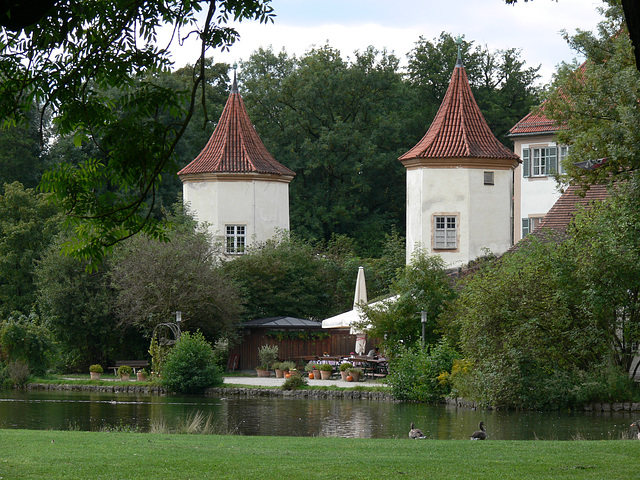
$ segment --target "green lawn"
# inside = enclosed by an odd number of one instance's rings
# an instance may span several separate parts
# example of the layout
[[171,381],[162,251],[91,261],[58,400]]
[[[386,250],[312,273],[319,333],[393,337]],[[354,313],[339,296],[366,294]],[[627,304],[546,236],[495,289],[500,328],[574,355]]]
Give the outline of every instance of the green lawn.
[[264,437],[59,431],[0,430],[0,479],[28,479],[66,480],[75,479],[163,479],[312,479],[388,479],[395,478],[474,479],[638,479],[639,441],[624,440],[606,441],[451,441],[395,439],[355,439],[299,437]]

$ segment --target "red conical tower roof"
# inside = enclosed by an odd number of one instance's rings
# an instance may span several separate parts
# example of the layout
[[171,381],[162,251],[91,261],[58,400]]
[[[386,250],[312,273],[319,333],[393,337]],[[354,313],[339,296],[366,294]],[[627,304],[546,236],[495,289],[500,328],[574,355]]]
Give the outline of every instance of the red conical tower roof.
[[239,93],[234,72],[234,80],[231,92],[215,130],[201,153],[188,165],[178,172],[179,176],[194,174],[219,173],[252,173],[293,177],[296,173],[278,162],[268,151],[257,134],[245,108],[242,97]]
[[[515,167],[519,159],[512,151],[500,143],[491,131],[473,96],[464,67],[459,59],[454,69],[447,92],[435,118],[425,136],[411,149],[398,158],[407,166],[417,163],[431,164],[420,160],[435,159],[488,159],[479,163],[479,167],[487,168],[492,163],[490,159],[495,159],[497,164],[503,164],[505,159]],[[435,162],[439,165],[446,166],[447,160]]]

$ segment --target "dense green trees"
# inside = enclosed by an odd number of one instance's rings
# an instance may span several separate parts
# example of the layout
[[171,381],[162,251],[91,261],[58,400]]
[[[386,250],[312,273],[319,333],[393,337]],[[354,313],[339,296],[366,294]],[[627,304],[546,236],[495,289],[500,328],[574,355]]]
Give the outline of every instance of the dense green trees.
[[296,177],[290,187],[292,231],[303,238],[314,241],[330,239],[335,233],[356,239],[359,254],[379,254],[382,238],[380,232],[390,233],[394,226],[404,230],[404,172],[397,159],[408,142],[403,130],[404,88],[398,69],[398,59],[392,55],[370,49],[355,53],[353,59],[344,60],[336,49],[326,46],[311,50],[299,59],[281,53],[277,55],[270,50],[259,50],[242,64],[242,92],[251,117],[267,147],[278,160],[296,172]]
[[35,265],[60,229],[61,221],[56,208],[48,202],[46,194],[38,194],[32,189],[25,189],[18,181],[10,184],[5,184],[0,193],[0,319],[15,311],[25,314],[29,314],[36,297],[36,289],[34,281],[34,271]]

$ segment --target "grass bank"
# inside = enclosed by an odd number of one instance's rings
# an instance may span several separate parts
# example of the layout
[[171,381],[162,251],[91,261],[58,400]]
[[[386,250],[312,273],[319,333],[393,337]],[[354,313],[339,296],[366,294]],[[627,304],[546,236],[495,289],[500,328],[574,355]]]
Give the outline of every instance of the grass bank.
[[130,480],[284,478],[317,479],[370,479],[423,478],[456,479],[624,479],[637,478],[637,459],[640,452],[640,442],[628,440],[610,441],[492,441],[483,442],[394,439],[366,439],[192,435],[14,430],[1,430],[0,435],[0,478],[16,480],[25,479],[71,480],[76,479],[125,479]]

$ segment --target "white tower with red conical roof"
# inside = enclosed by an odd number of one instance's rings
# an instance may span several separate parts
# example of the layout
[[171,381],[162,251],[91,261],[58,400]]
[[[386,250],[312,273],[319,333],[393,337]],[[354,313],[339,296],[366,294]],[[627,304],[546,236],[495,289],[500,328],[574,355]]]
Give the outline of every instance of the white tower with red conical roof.
[[264,242],[274,237],[279,231],[289,231],[289,184],[295,173],[275,160],[261,141],[249,117],[238,89],[235,72],[231,92],[217,126],[208,142],[200,154],[177,174],[183,183],[183,200],[198,222],[206,222],[215,240],[223,242],[225,253],[229,255],[242,254],[250,244]]
[[432,254],[438,254],[451,266],[461,266],[483,255],[486,249],[496,254],[504,253],[512,244],[513,198],[513,172],[520,159],[494,137],[474,98],[459,53],[458,61],[454,69],[449,86],[436,117],[424,137],[411,149],[399,158],[406,169],[407,206],[406,221],[407,264],[416,248],[421,248]]

